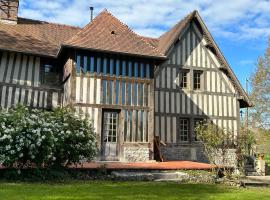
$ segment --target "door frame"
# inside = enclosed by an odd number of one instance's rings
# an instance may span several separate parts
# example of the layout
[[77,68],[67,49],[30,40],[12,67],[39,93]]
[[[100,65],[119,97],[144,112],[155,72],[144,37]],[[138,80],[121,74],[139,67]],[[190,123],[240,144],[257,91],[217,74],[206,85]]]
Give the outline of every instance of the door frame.
[[[121,126],[120,119],[121,109],[112,109],[104,108],[106,109],[102,109],[102,113],[101,130],[101,160],[104,161],[120,161],[120,149],[121,151],[120,142],[120,138],[121,134],[120,130],[120,124]],[[118,114],[118,118],[117,133],[116,156],[117,157],[113,160],[107,160],[104,154],[104,140],[103,142],[104,134],[104,113],[106,112],[113,112]]]

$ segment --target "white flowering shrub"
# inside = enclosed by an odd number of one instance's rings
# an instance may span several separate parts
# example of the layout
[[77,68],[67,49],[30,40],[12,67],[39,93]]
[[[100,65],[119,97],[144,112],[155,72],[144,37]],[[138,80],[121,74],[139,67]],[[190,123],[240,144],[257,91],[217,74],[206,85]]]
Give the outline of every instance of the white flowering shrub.
[[84,119],[75,116],[73,111],[72,113],[70,109],[66,108],[67,109],[58,109],[54,111],[54,124],[59,131],[55,131],[55,146],[53,154],[54,154],[54,164],[57,165],[65,166],[78,163],[81,161],[90,160],[95,156],[96,152],[96,135],[94,132],[94,127],[89,119]]
[[73,111],[68,108],[60,108],[51,112],[38,110],[30,110],[23,106],[18,105],[14,108],[7,110],[2,109],[0,112],[0,163],[5,166],[10,167],[29,167],[33,165],[38,167],[65,166],[78,163],[82,160],[91,160],[95,156],[96,150],[96,143],[94,130],[91,122],[87,119],[83,119],[76,117]]

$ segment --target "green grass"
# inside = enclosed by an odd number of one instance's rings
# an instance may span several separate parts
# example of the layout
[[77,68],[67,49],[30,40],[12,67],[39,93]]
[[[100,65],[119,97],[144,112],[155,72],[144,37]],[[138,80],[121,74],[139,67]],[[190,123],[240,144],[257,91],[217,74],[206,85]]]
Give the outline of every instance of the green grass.
[[169,200],[173,199],[194,200],[199,200],[203,199],[212,200],[252,200],[256,199],[265,200],[270,200],[270,189],[265,188],[247,189],[240,189],[218,185],[194,184],[161,183],[149,182],[111,182],[99,181],[95,182],[77,182],[61,184],[59,183],[52,184],[22,183],[0,183],[0,199],[7,200],[77,200],[100,199],[112,200],[113,199],[126,199],[130,200],[151,199],[157,199],[161,200],[164,199]]
[[270,155],[269,154],[265,154],[264,157],[264,159],[269,166],[270,166]]

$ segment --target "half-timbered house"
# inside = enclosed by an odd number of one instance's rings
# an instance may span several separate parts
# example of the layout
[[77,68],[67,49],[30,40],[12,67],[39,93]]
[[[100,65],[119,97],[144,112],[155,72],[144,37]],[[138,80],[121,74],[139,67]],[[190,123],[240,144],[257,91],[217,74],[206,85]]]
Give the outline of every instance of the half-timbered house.
[[86,117],[93,121],[97,136],[98,146],[98,152],[97,160],[114,161],[146,161],[153,160],[153,147],[154,137],[158,136],[166,145],[161,149],[166,160],[205,160],[199,144],[196,140],[195,126],[199,121],[207,119],[212,121],[220,127],[232,131],[237,135],[239,128],[239,109],[250,105],[249,100],[231,69],[210,34],[197,11],[191,13],[171,29],[158,38],[149,38],[138,35],[106,10],[102,12],[83,28],[28,19],[18,17],[19,0],[0,0],[0,105],[4,108],[20,103],[33,108],[50,109],[60,106],[73,106],[81,117]]

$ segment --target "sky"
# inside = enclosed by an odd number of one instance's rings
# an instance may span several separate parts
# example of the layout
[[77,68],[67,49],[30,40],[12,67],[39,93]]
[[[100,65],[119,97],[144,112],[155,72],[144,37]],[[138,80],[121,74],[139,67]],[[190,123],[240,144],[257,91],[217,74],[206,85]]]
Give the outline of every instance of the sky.
[[19,16],[24,17],[83,27],[90,21],[90,15],[89,6],[94,6],[94,16],[106,8],[115,16],[125,23],[138,34],[151,37],[158,37],[163,33],[169,29],[186,15],[194,10],[198,10],[200,14],[214,38],[239,80],[244,85],[246,80],[254,71],[258,57],[263,55],[266,47],[268,38],[270,35],[270,0],[191,0],[187,1],[183,0],[37,0],[20,0]]

